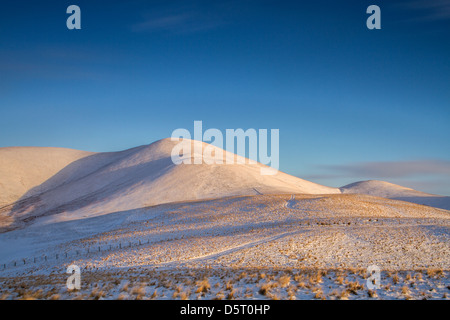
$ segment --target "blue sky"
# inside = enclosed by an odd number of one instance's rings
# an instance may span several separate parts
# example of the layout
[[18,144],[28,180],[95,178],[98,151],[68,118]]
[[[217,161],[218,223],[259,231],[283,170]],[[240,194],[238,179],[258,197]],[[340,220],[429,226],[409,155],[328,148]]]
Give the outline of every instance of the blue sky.
[[[193,120],[202,120],[204,128],[255,128],[280,129],[280,170],[326,185],[339,186],[359,180],[380,179],[435,193],[450,195],[450,40],[450,1],[321,1],[187,1],[17,1],[5,0],[0,15],[0,146],[53,146],[95,151],[116,151],[148,143],[170,136],[175,128],[193,129]],[[81,7],[82,30],[68,30],[66,8],[73,3]],[[381,7],[381,30],[368,30],[366,9],[371,3]]]

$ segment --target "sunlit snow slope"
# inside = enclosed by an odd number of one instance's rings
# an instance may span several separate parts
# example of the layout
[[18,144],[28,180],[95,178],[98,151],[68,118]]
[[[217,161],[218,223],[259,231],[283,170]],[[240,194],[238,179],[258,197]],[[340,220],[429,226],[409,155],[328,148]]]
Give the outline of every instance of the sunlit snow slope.
[[341,192],[346,193],[363,194],[386,198],[411,202],[449,210],[450,210],[450,197],[435,195],[422,192],[387,182],[374,180],[370,180],[366,181],[363,181],[352,183],[341,188]]
[[[8,189],[4,186],[5,199],[16,200],[18,194],[23,193],[22,198],[0,210],[0,221],[3,227],[14,228],[25,222],[33,221],[38,217],[46,216],[45,221],[71,220],[170,202],[215,198],[233,195],[244,195],[294,193],[321,194],[340,193],[340,189],[323,186],[280,172],[274,175],[261,175],[261,167],[266,167],[258,163],[250,164],[245,160],[246,164],[185,164],[175,165],[171,158],[172,149],[179,142],[164,139],[151,144],[119,152],[90,154],[72,150],[60,150],[50,155],[47,148],[23,148],[17,149],[23,154],[30,153],[27,166],[26,156],[14,174],[9,173],[10,162],[2,162],[2,180],[6,186],[11,181],[19,186],[21,179],[33,179],[32,183],[27,184],[18,192],[8,196]],[[193,157],[194,144],[212,148],[217,152],[223,152],[223,150],[202,142],[185,140],[185,144],[192,146],[191,153],[185,150],[183,157]],[[42,168],[46,165],[50,167],[41,173]],[[229,153],[224,153],[229,157],[238,157]],[[34,159],[39,159],[39,165],[36,165]]]
[[22,197],[30,196],[44,191],[51,186],[44,183],[46,181],[72,162],[92,154],[89,152],[60,148],[34,147],[9,147],[5,148],[0,148],[0,207],[14,202],[18,200]]
[[[210,151],[201,164],[185,164],[175,165],[171,158],[172,149],[180,142],[164,139],[151,144],[119,152],[95,153],[59,148],[18,147],[8,148],[0,148],[0,232],[23,226],[28,223],[45,223],[78,219],[166,203],[217,198],[240,195],[279,194],[317,194],[356,193],[407,201],[446,209],[450,209],[450,198],[433,195],[381,181],[364,181],[345,186],[339,189],[320,185],[280,172],[273,175],[261,175],[261,168],[268,168],[258,163],[251,164],[248,160],[203,142],[188,140],[183,141],[182,159],[190,159],[203,153],[206,149]],[[224,164],[210,164],[217,154],[223,155]],[[227,163],[226,158],[234,159],[234,164]]]

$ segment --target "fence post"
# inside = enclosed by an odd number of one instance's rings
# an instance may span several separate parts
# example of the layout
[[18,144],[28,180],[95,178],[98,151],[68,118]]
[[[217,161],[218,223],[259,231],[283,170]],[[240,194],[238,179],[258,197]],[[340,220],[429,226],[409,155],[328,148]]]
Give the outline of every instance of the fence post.
[[16,266],[17,265],[15,260],[14,262],[14,266]]
[[98,248],[99,253],[101,250],[100,245]]

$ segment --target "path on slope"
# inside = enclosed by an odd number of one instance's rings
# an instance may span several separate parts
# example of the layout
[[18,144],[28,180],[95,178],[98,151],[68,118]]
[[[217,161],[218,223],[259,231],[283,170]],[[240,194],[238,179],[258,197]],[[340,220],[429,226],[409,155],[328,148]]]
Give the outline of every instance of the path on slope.
[[295,209],[292,207],[295,202],[295,196],[296,195],[292,194],[290,199],[286,201],[286,204],[285,202],[284,207],[290,209]]
[[220,257],[240,251],[246,249],[257,246],[257,245],[277,240],[292,235],[304,232],[304,230],[298,230],[294,231],[285,232],[268,237],[244,243],[230,248],[226,248],[222,250],[191,258],[187,259],[167,262],[156,265],[159,267],[163,267],[167,268],[178,267],[182,264],[193,262],[200,262],[209,260],[213,259],[214,260]]

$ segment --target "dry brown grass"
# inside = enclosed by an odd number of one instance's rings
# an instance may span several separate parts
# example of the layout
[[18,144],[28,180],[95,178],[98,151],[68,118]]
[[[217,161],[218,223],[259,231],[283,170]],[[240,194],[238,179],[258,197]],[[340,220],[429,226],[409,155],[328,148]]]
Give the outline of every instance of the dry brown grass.
[[410,293],[409,289],[406,285],[402,287],[401,292],[403,295],[408,295]]
[[348,290],[343,290],[340,292],[339,299],[344,300],[348,300],[348,298],[350,294]]
[[231,290],[227,296],[227,300],[231,300],[235,299],[236,291],[237,290],[232,289],[234,290]]
[[419,272],[415,274],[415,278],[417,281],[421,281],[423,280],[423,276],[421,272]]
[[337,277],[336,276],[335,282],[340,285],[343,285],[344,283],[344,278],[345,280],[344,276],[340,275]]
[[322,289],[323,288],[317,287],[314,289],[313,290],[314,294],[314,298],[317,299],[325,300],[325,296]]
[[95,300],[98,300],[106,296],[106,293],[102,290],[98,288],[94,288],[90,294],[89,297]]
[[269,294],[272,289],[277,287],[278,285],[277,283],[273,282],[267,282],[269,283],[265,283],[260,286],[259,293],[263,295],[268,296]]
[[396,274],[394,274],[392,278],[392,280],[394,284],[398,284],[400,280],[398,275]]
[[136,299],[139,300],[140,300],[144,297],[146,293],[145,286],[137,286],[132,288],[131,293],[132,295],[136,295]]
[[358,295],[358,290],[361,290],[365,288],[356,280],[357,281],[349,282],[346,287],[348,291],[353,294],[356,295]]
[[289,286],[289,285],[291,281],[291,277],[286,275],[284,275],[279,278],[278,283],[279,283],[281,288],[285,288],[285,287]]
[[185,292],[184,291],[179,294],[181,295],[179,295],[181,300],[188,300],[190,295],[190,291],[189,290]]
[[227,281],[225,286],[225,290],[229,291],[233,289],[233,283],[230,279],[229,281]]
[[206,293],[210,290],[211,286],[208,279],[203,279],[202,281],[198,281],[197,284],[197,290],[194,292],[199,293]]
[[443,276],[444,274],[443,270],[439,268],[428,268],[427,271],[427,275],[431,278],[439,278]]
[[375,290],[373,290],[369,289],[368,292],[368,296],[371,298],[377,298],[378,296]]

